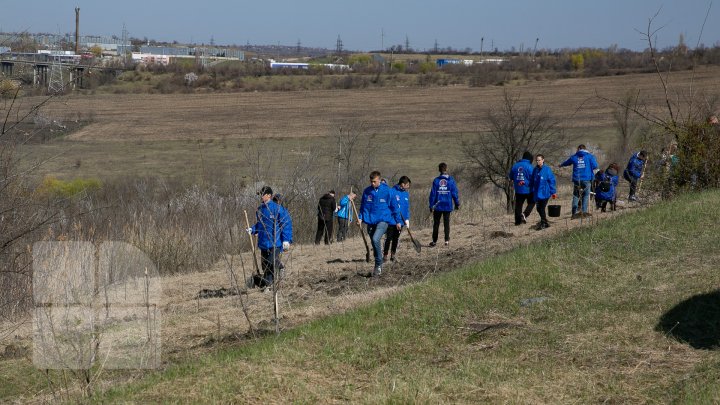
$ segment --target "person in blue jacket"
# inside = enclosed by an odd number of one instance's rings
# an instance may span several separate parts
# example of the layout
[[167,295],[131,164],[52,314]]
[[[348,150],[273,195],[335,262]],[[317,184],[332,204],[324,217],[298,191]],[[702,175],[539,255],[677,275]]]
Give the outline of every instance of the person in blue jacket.
[[[515,212],[515,225],[526,224],[526,219],[531,213],[535,205],[531,191],[531,176],[533,169],[532,162],[533,156],[528,150],[522,154],[522,159],[513,165],[508,175],[508,179],[513,182],[515,197],[514,214]],[[527,207],[523,211],[523,205],[527,200]]]
[[[402,176],[393,188],[394,196],[393,202],[397,205],[400,215],[404,227],[409,226],[410,212],[409,192],[408,191],[411,185],[411,180],[406,176]],[[397,249],[400,233],[401,235],[402,230],[391,227],[387,230],[383,253],[383,261],[387,261],[388,251],[390,254],[390,261],[395,261],[395,256]]]
[[260,193],[262,202],[256,211],[256,224],[246,230],[251,235],[257,235],[257,246],[261,253],[261,262],[263,273],[260,287],[264,287],[271,286],[275,278],[275,271],[282,269],[282,265],[280,261],[280,256],[282,252],[288,250],[293,242],[292,233],[292,221],[290,216],[286,209],[272,200],[273,191],[270,187],[264,186]]
[[370,185],[363,192],[358,218],[358,223],[366,223],[368,235],[371,237],[375,261],[373,275],[375,277],[379,277],[382,272],[383,259],[381,243],[381,239],[390,226],[395,227],[399,231],[402,227],[402,222],[397,206],[393,201],[394,194],[391,188],[386,184],[381,183],[381,173],[377,171],[370,172]]
[[429,208],[433,215],[433,226],[432,241],[428,246],[435,247],[438,238],[440,218],[442,217],[443,221],[445,246],[449,246],[450,234],[450,215],[452,211],[460,209],[460,203],[458,191],[454,178],[448,174],[447,163],[440,163],[438,167],[440,175],[434,179],[429,198]]
[[632,155],[623,174],[624,179],[630,183],[630,190],[628,200],[631,201],[637,201],[636,193],[638,182],[644,175],[644,167],[647,157],[647,153],[643,150]]
[[531,188],[537,211],[540,216],[540,221],[537,227],[538,231],[549,227],[545,212],[550,198],[556,199],[556,180],[554,175],[549,166],[544,164],[545,160],[542,154],[536,155],[536,165],[532,172],[531,183]]
[[337,242],[341,242],[345,240],[347,235],[348,225],[350,223],[352,223],[354,216],[351,201],[355,200],[356,194],[352,191],[341,198],[338,209],[336,213],[338,222]]
[[[574,186],[573,190],[572,211],[572,218],[578,218],[581,210],[584,216],[589,216],[589,200],[591,188],[591,183],[594,177],[594,172],[598,169],[598,165],[596,159],[591,153],[587,151],[584,144],[580,144],[577,149],[576,153],[570,157],[564,162],[560,164],[560,167],[573,166],[572,182]],[[578,206],[581,197],[582,199],[582,211]]]
[[595,195],[597,206],[602,212],[606,212],[608,201],[610,204],[611,210],[615,211],[616,195],[616,190],[619,182],[618,171],[618,165],[612,162],[605,171],[598,171],[595,176]]

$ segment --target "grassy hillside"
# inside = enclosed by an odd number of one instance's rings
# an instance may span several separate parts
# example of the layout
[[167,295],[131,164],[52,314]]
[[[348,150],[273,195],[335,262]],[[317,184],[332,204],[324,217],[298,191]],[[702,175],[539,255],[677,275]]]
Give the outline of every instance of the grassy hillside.
[[580,402],[710,402],[719,400],[720,354],[714,349],[720,342],[720,305],[715,292],[720,281],[717,270],[720,191],[689,196],[592,227],[568,233],[555,240],[537,243],[404,290],[394,297],[344,315],[319,321],[281,335],[242,345],[221,345],[208,355],[179,362],[126,385],[96,395],[98,400],[259,402],[329,402],[350,400],[356,402]]

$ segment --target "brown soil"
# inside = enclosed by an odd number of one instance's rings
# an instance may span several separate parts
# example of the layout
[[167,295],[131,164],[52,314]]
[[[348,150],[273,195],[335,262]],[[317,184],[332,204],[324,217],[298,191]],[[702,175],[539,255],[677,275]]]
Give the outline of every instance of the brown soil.
[[[364,121],[378,132],[396,134],[433,133],[458,133],[478,130],[478,118],[499,105],[505,87],[494,86],[480,88],[456,87],[388,88],[355,90],[205,94],[72,96],[52,101],[43,111],[51,117],[64,117],[74,114],[91,119],[91,123],[69,137],[78,140],[127,140],[283,137],[327,136],[334,122],[352,119]],[[595,96],[618,100],[629,90],[638,90],[641,99],[654,109],[664,109],[664,98],[657,74],[634,74],[621,76],[529,82],[509,87],[512,93],[521,93],[523,100],[534,100],[536,108],[551,110],[561,121],[563,126],[570,128],[606,127],[612,124],[612,104]],[[672,97],[687,98],[690,88],[712,94],[720,93],[720,83],[717,79],[720,68],[710,67],[691,72],[677,72],[670,76]],[[23,102],[28,106],[39,100],[30,99]],[[674,94],[681,89],[684,94]]]

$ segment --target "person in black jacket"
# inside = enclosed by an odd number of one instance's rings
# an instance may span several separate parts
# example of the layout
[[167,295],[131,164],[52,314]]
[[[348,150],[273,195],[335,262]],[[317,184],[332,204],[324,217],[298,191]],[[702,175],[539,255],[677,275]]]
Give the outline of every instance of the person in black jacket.
[[323,237],[326,245],[333,242],[333,221],[336,208],[335,192],[331,189],[329,192],[321,197],[318,203],[318,226],[315,239],[315,244],[318,245]]

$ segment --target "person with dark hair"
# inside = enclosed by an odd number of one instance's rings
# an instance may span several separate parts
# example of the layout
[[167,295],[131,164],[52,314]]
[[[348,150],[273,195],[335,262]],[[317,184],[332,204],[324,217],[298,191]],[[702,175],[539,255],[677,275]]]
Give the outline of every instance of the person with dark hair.
[[402,227],[402,222],[397,205],[393,201],[394,194],[390,187],[385,184],[381,183],[381,173],[378,171],[374,171],[369,174],[370,186],[364,189],[358,216],[358,223],[366,222],[367,232],[371,239],[374,254],[375,266],[372,275],[378,278],[382,273],[383,257],[381,243],[381,239],[390,226],[395,227],[399,231]]
[[317,209],[318,223],[315,240],[315,245],[319,245],[321,238],[324,238],[324,244],[328,245],[333,242],[333,227],[334,215],[336,208],[335,192],[332,189],[321,197],[318,203]]
[[619,182],[618,171],[619,173],[619,166],[615,163],[611,163],[605,171],[598,171],[595,176],[594,184],[596,205],[602,212],[606,212],[606,208],[609,201],[612,212],[616,210],[616,189]]
[[[410,214],[409,189],[411,185],[411,180],[406,176],[401,176],[397,185],[393,186],[394,198],[393,203],[396,204],[400,214],[403,226],[405,227],[409,226]],[[390,261],[395,261],[395,256],[397,249],[399,239],[402,229],[400,229],[389,227],[386,234],[383,252],[383,261],[387,261],[388,252],[390,252]]]
[[[515,225],[526,224],[526,219],[531,213],[535,205],[532,195],[531,188],[531,176],[533,169],[532,162],[533,156],[529,151],[525,151],[521,159],[513,165],[508,175],[508,179],[513,182],[515,197],[514,211],[515,215]],[[523,205],[527,200],[527,206],[523,211]]]
[[440,163],[438,167],[440,175],[434,179],[429,198],[429,208],[433,215],[433,226],[432,241],[428,246],[435,247],[438,238],[440,219],[442,216],[444,228],[444,236],[445,246],[449,246],[450,234],[450,214],[455,209],[460,209],[460,203],[458,191],[454,178],[448,174],[447,163]]
[[[594,172],[598,169],[598,165],[594,156],[586,150],[586,146],[580,143],[575,154],[559,165],[562,167],[573,165],[572,181],[574,186],[573,190],[572,211],[572,218],[576,218],[582,215],[589,216],[589,202],[591,183],[594,177]],[[581,209],[578,207],[582,198],[582,205]]]
[[638,181],[644,177],[644,166],[647,159],[647,153],[643,150],[642,150],[632,155],[623,173],[624,179],[629,182],[630,188],[628,200],[631,201],[638,201],[636,196]]
[[246,230],[249,234],[258,236],[257,246],[261,253],[261,265],[263,270],[263,274],[260,287],[266,287],[273,284],[276,270],[280,271],[283,267],[280,258],[281,253],[288,250],[293,242],[292,233],[292,220],[288,212],[280,205],[272,201],[273,190],[270,187],[266,186],[261,189],[260,193],[262,204],[256,209],[256,224]]
[[356,195],[352,190],[351,192],[341,198],[338,209],[337,214],[338,224],[337,239],[337,243],[345,240],[347,235],[348,225],[350,223],[353,221],[354,215],[351,202],[355,199]]
[[550,198],[554,199],[557,198],[556,193],[556,180],[554,175],[549,166],[545,164],[545,160],[542,154],[536,155],[536,165],[532,172],[531,187],[537,211],[540,216],[540,221],[537,226],[538,231],[550,227],[546,215],[546,208]]

